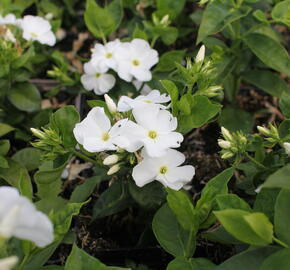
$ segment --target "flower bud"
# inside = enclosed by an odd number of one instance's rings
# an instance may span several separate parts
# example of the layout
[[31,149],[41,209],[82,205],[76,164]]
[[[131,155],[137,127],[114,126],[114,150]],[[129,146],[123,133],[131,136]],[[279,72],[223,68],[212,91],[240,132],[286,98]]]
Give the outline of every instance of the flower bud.
[[117,112],[117,107],[115,103],[109,95],[106,94],[104,95],[105,101],[110,112],[113,114]]
[[114,174],[120,170],[120,165],[118,164],[116,164],[110,168],[107,173],[107,175],[110,175]]
[[285,143],[284,141],[283,146],[287,155],[290,155],[290,143],[286,142]]
[[229,131],[227,129],[223,127],[221,127],[221,131],[223,136],[227,141],[231,141],[233,138]]
[[231,152],[228,151],[224,153],[221,157],[223,159],[228,159],[232,157],[233,157],[234,154]]
[[203,61],[205,57],[205,47],[206,46],[202,45],[198,52],[196,57],[195,60],[196,63],[200,62],[204,62]]
[[169,21],[169,14],[167,14],[161,19],[160,24],[164,25],[168,25]]
[[110,155],[106,157],[103,161],[103,164],[109,166],[114,164],[118,162],[119,158],[118,155],[114,154],[112,155]]
[[48,20],[52,20],[54,16],[52,13],[48,13],[45,15],[45,19]]
[[261,126],[257,126],[258,131],[262,134],[266,136],[269,136],[270,134],[270,130],[266,128]]
[[18,258],[15,256],[11,256],[11,257],[0,259],[0,269],[3,270],[9,270],[13,268],[17,263],[18,262]]
[[45,139],[46,138],[45,133],[39,130],[34,128],[30,128],[31,132],[37,137],[41,139]]
[[225,149],[229,149],[231,147],[231,143],[230,142],[225,140],[220,139],[218,140],[218,144],[221,148]]
[[241,135],[240,134],[239,138],[241,142],[245,144],[246,142],[247,144],[247,138],[245,136]]

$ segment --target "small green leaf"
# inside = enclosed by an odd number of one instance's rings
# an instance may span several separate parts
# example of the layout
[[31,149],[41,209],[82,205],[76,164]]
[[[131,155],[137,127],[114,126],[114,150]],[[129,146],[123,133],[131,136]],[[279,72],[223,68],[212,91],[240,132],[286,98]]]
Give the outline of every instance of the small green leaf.
[[288,249],[282,249],[273,254],[264,260],[264,261],[259,269],[260,270],[271,270],[276,269],[283,270],[287,270],[289,269],[290,261],[290,250]]
[[177,63],[181,63],[185,54],[185,50],[173,50],[175,51],[170,51],[165,53],[160,57],[159,62],[155,68],[154,70],[156,71],[163,72],[168,72],[174,69],[175,69],[176,65],[175,64]]
[[0,137],[5,135],[14,130],[15,130],[15,128],[9,125],[4,123],[0,123]]
[[281,22],[290,27],[290,0],[286,0],[281,2],[280,2],[275,5],[271,12],[272,18],[278,22]]
[[287,164],[287,165],[281,168],[274,173],[269,176],[266,180],[262,186],[264,188],[285,188],[290,189],[290,164]]
[[180,257],[179,257],[170,262],[166,269],[167,270],[212,270],[217,266],[210,261],[204,258],[194,258],[188,259]]
[[40,110],[41,104],[41,98],[40,94],[38,90],[33,84],[26,82],[24,83],[18,83],[13,85],[8,94],[8,98],[11,103],[18,109],[22,111],[28,112],[32,112]]
[[137,24],[132,35],[132,36],[133,39],[137,38],[141,39],[148,40],[148,38],[146,32],[145,32],[138,27],[138,26]]
[[10,148],[10,141],[8,140],[0,140],[0,155],[5,156],[8,152]]
[[9,166],[8,162],[5,157],[4,157],[0,155],[0,168],[5,168],[3,169],[8,168],[9,168]]
[[13,155],[12,158],[13,159],[20,163],[22,165],[29,171],[37,169],[40,166],[41,162],[41,155],[42,151],[38,149],[30,147],[22,149]]
[[227,209],[220,211],[214,211],[214,213],[218,219],[228,232],[236,238],[241,241],[248,244],[256,246],[262,246],[267,245],[271,243],[273,238],[273,226],[266,216],[262,213],[253,213],[242,210],[234,209]]
[[290,95],[289,91],[284,91],[281,96],[280,100],[279,101],[279,106],[282,111],[284,116],[289,119],[290,119]]
[[171,101],[172,114],[175,116],[177,116],[178,109],[177,104],[179,96],[179,92],[177,86],[172,81],[168,80],[161,80],[161,83],[163,87],[167,92],[170,95]]
[[250,212],[252,211],[251,207],[248,205],[249,204],[235,194],[220,194],[222,195],[217,195],[216,200],[218,206],[220,210],[231,209],[237,209],[244,210]]
[[174,19],[183,9],[186,2],[186,0],[177,0],[179,1],[173,0],[157,0],[157,9],[159,13],[159,15],[163,15],[164,16],[168,14],[169,14],[171,19]]

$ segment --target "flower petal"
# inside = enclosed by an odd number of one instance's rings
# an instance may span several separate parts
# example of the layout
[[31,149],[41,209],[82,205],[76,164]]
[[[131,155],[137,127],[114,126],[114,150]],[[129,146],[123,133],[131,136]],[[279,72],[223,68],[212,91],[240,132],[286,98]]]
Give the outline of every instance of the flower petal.
[[144,160],[141,162],[133,168],[132,176],[137,186],[142,187],[147,184],[151,182],[155,179],[156,175],[156,170],[152,167],[152,163],[149,161]]

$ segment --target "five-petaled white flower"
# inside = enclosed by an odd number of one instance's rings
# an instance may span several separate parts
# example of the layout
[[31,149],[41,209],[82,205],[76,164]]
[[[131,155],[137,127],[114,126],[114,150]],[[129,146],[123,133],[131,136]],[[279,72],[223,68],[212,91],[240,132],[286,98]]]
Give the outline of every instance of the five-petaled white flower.
[[287,155],[290,155],[290,143],[289,142],[285,142],[284,141],[283,146]]
[[183,140],[183,136],[179,133],[174,131],[177,127],[177,119],[171,115],[168,111],[160,109],[158,105],[153,104],[149,104],[145,107],[147,108],[141,107],[134,108],[132,112],[137,124],[132,121],[128,121],[125,127],[122,132],[122,135],[126,137],[130,143],[125,149],[130,152],[135,152],[143,146],[150,157],[158,157],[164,155],[169,148],[175,148],[180,147],[180,144]]
[[118,104],[118,111],[123,112],[125,112],[135,108],[142,107],[143,107],[149,104],[158,104],[159,107],[164,109],[167,108],[159,103],[165,103],[170,101],[170,97],[169,96],[165,94],[159,94],[161,93],[157,90],[152,90],[149,94],[145,95],[140,95],[134,99],[130,98],[127,96],[122,96],[119,101]]
[[81,81],[85,89],[89,91],[93,90],[97,95],[102,95],[108,92],[115,84],[116,80],[114,76],[110,74],[104,73],[102,71],[99,66],[94,64],[91,61],[85,64],[84,65],[84,69],[85,73],[81,77]]
[[18,260],[19,259],[15,256],[12,256],[7,258],[1,259],[0,260],[0,269],[3,270],[9,270],[13,269],[13,267],[17,264]]
[[166,187],[176,190],[178,190],[185,186],[190,182],[193,177],[195,173],[195,168],[190,165],[180,166],[185,160],[185,156],[181,153],[174,149],[170,149],[162,156],[153,158],[149,156],[143,151],[142,154],[144,159],[137,165],[133,169],[132,175],[135,182],[137,186],[142,187],[147,184],[155,180],[159,181]]
[[118,64],[117,70],[119,77],[129,82],[135,77],[138,81],[149,81],[152,79],[152,75],[150,71],[151,67],[155,65],[158,61],[158,52],[150,47],[149,43],[147,41],[140,39],[134,39],[130,42],[121,43],[121,44],[116,51],[116,55]]
[[1,16],[0,14],[0,25],[19,25],[21,23],[21,19],[17,19],[15,15],[10,13],[11,14],[8,14],[4,16]]
[[85,119],[81,122],[76,125],[73,131],[74,135],[76,139],[79,144],[83,145],[84,149],[90,152],[99,152],[109,150],[115,150],[119,147],[123,148],[127,146],[128,142],[127,139],[121,136],[121,132],[127,121],[127,119],[120,120],[112,127],[109,119],[106,115],[103,108],[99,107],[95,107],[90,111]]
[[13,236],[21,239],[33,241],[38,247],[43,247],[49,244],[53,241],[53,226],[51,222],[47,216],[41,212],[37,210],[33,204],[25,197],[20,195],[16,188],[3,186],[4,187],[0,187],[0,238],[9,238]]
[[93,52],[91,61],[96,65],[98,65],[100,69],[104,72],[107,72],[109,68],[110,68],[116,71],[117,67],[116,52],[121,43],[118,38],[117,40],[111,41],[109,42],[104,45],[97,43],[92,50],[92,52]]
[[37,41],[41,43],[42,44],[46,44],[52,46],[54,46],[56,42],[56,38],[54,34],[51,30],[51,27],[50,22],[43,18],[38,16],[27,15],[26,14],[21,21],[21,23],[20,27],[22,28],[23,32],[23,38],[27,40]]

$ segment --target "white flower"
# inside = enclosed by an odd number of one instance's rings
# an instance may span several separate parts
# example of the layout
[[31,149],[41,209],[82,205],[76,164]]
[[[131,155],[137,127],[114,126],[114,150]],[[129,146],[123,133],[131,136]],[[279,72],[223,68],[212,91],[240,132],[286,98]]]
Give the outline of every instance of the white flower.
[[149,104],[158,104],[160,108],[167,108],[164,106],[159,104],[161,103],[165,103],[170,101],[170,97],[169,96],[165,94],[159,94],[161,93],[157,90],[153,90],[147,95],[140,95],[134,99],[124,96],[121,97],[118,103],[118,111],[123,112],[125,112],[135,108],[142,107],[143,107]]
[[177,132],[173,132],[177,127],[177,119],[171,115],[168,111],[164,110],[160,110],[159,106],[152,104],[145,107],[147,108],[141,107],[134,108],[132,112],[137,124],[131,121],[127,122],[125,127],[122,132],[122,135],[126,137],[130,143],[125,149],[129,152],[135,152],[143,146],[150,157],[158,157],[164,155],[169,148],[175,148],[180,147],[180,144],[183,140],[183,135]]
[[109,68],[110,68],[116,71],[117,67],[116,51],[119,47],[121,43],[118,38],[116,40],[109,42],[104,45],[100,44],[95,44],[94,48],[92,49],[92,53],[93,52],[91,61],[96,65],[100,66],[99,67],[103,72],[107,72]]
[[5,259],[0,259],[0,270],[9,270],[13,269],[13,267],[17,264],[18,260],[19,259],[15,256],[10,256],[12,257],[4,258]]
[[286,142],[285,143],[284,141],[283,146],[287,155],[290,155],[290,143]]
[[137,186],[141,187],[155,180],[159,181],[166,187],[170,187],[171,189],[178,190],[187,185],[191,180],[195,174],[195,170],[193,166],[188,165],[179,167],[185,160],[185,156],[181,153],[174,149],[170,149],[162,156],[157,158],[153,158],[143,154],[144,159],[137,165],[133,169],[132,175],[135,182]]
[[84,149],[90,152],[100,152],[108,150],[115,150],[119,147],[123,148],[127,146],[128,142],[126,138],[119,136],[122,130],[127,121],[127,119],[120,120],[112,127],[109,119],[106,115],[103,108],[99,107],[95,107],[90,111],[85,119],[81,122],[76,125],[73,131],[74,135],[76,139],[79,144],[83,145]]
[[89,91],[94,90],[95,94],[100,95],[102,95],[108,92],[115,84],[116,80],[113,75],[109,74],[103,73],[99,66],[95,65],[94,65],[91,61],[85,64],[84,63],[84,68],[85,74],[81,76],[81,81],[85,89]]
[[196,62],[203,62],[203,61],[205,57],[205,47],[206,46],[202,45],[198,52],[198,53],[195,59]]
[[3,17],[3,16],[0,15],[0,25],[18,25],[21,20],[16,18],[17,17],[13,14],[7,14],[7,15]]
[[56,42],[56,38],[54,34],[51,30],[51,26],[49,22],[43,18],[38,16],[27,15],[22,19],[21,23],[21,27],[23,31],[23,38],[27,40],[31,40],[40,42],[42,44],[46,44],[52,46],[54,46]]
[[[146,95],[150,93],[152,90],[148,84],[144,84],[142,81],[134,80],[133,79],[132,83],[135,87],[138,92],[140,89],[140,93],[143,95]],[[143,84],[143,88],[142,86]]]
[[148,42],[144,40],[140,39],[134,39],[130,42],[121,43],[116,52],[116,55],[118,63],[117,70],[119,77],[129,82],[131,81],[133,77],[140,81],[149,81],[152,79],[152,75],[150,71],[151,67],[155,65],[158,61],[158,52],[155,50],[150,48],[150,46]]
[[41,212],[36,209],[35,207],[26,197],[20,196],[18,191],[16,188],[3,186],[4,187],[0,187],[0,237],[9,238],[13,236],[21,239],[33,241],[38,247],[43,247],[49,244],[53,241],[53,226],[51,222],[47,216]]
[[115,113],[117,112],[117,107],[115,103],[111,97],[109,95],[105,94],[104,96],[105,100],[106,103],[109,111],[114,114]]

